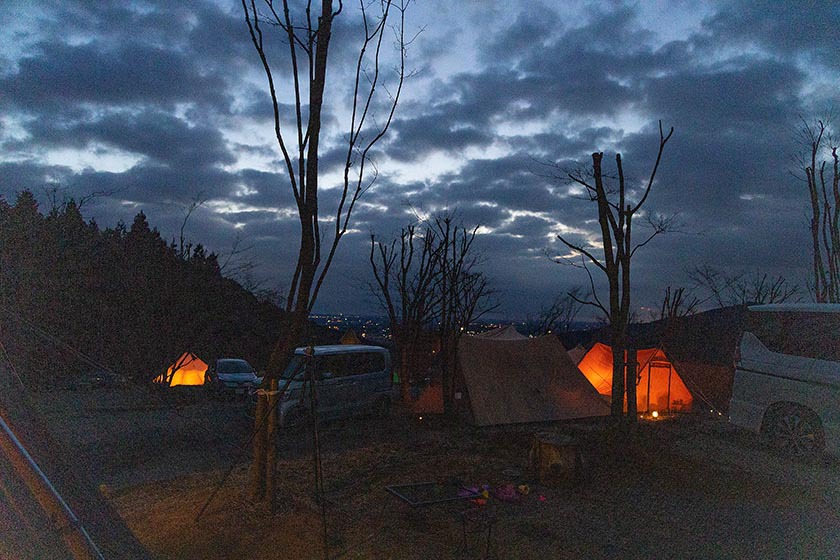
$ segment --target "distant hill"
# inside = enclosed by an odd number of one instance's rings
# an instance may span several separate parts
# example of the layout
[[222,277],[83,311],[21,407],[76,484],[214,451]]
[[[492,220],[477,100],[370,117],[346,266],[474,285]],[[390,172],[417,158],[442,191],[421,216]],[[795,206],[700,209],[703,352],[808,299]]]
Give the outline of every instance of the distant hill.
[[[274,343],[285,330],[285,314],[272,303],[258,298],[235,282],[222,276],[215,254],[207,252],[200,243],[182,250],[165,242],[140,211],[129,228],[122,225],[102,230],[94,221],[86,222],[73,200],[43,215],[31,193],[23,191],[12,206],[0,197],[0,340],[19,373],[33,386],[63,383],[97,369],[109,369],[132,380],[149,381],[185,350],[190,350],[208,361],[219,355],[243,357],[259,368],[264,366]],[[329,337],[324,329],[319,329],[316,338]]]

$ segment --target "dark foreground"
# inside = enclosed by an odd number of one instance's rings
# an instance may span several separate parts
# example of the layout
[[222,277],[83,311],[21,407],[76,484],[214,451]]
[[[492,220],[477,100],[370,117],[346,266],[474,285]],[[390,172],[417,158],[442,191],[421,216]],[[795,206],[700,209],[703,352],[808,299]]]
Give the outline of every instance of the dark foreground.
[[[329,557],[356,558],[840,558],[840,466],[836,461],[796,462],[767,452],[756,439],[717,420],[688,417],[643,424],[628,438],[597,422],[482,429],[419,420],[396,411],[389,419],[369,418],[328,423],[322,430],[323,467],[328,500],[325,512]],[[281,434],[280,484],[277,513],[250,503],[245,493],[251,421],[244,416],[242,403],[210,401],[201,394],[153,395],[140,390],[103,389],[57,394],[43,415],[58,437],[74,447],[77,459],[101,485],[102,491],[154,558],[324,558],[321,509],[314,497],[311,437],[301,428]],[[426,481],[447,483],[454,480],[476,485],[529,484],[531,492],[512,503],[491,498],[483,507],[464,501],[413,509],[384,491],[384,485]],[[573,434],[582,449],[585,464],[577,477],[561,476],[540,485],[529,470],[528,452],[534,432]],[[232,464],[232,473],[199,521],[195,518]]]

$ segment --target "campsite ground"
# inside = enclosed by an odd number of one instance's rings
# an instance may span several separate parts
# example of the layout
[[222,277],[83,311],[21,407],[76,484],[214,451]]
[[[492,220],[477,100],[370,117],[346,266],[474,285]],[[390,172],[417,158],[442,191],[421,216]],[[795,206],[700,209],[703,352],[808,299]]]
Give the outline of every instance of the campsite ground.
[[[632,438],[624,438],[599,423],[559,423],[482,429],[414,418],[398,411],[389,419],[369,418],[329,423],[322,429],[323,473],[330,503],[325,513],[331,557],[356,558],[485,558],[505,558],[840,558],[840,464],[832,459],[807,463],[774,456],[751,435],[733,429],[721,420],[694,416],[641,424]],[[57,392],[42,413],[115,505],[139,540],[158,558],[323,558],[320,508],[313,498],[311,436],[299,429],[280,434],[279,507],[274,514],[250,503],[245,493],[251,421],[243,415],[241,403],[212,401],[192,388],[163,394],[128,388]],[[461,501],[413,510],[382,489],[388,484],[457,480],[472,484],[530,484],[531,493],[512,504],[492,499],[484,507]],[[574,435],[586,460],[582,477],[535,483],[528,468],[528,450],[535,431]],[[234,469],[199,521],[195,518],[231,465]]]

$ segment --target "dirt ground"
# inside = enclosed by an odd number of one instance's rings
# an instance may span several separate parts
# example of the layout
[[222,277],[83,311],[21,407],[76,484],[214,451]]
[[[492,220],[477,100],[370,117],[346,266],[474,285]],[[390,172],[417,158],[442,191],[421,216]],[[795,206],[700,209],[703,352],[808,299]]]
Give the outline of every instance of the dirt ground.
[[[311,434],[302,428],[281,431],[277,512],[251,503],[245,494],[251,425],[241,402],[214,401],[192,388],[164,394],[124,388],[58,393],[44,414],[77,453],[139,540],[158,558],[324,558],[324,540],[331,558],[763,558],[840,558],[840,464],[837,460],[796,461],[769,453],[755,436],[733,429],[722,420],[689,416],[641,424],[635,434],[626,437],[597,422],[559,423],[481,429],[414,417],[396,410],[389,418],[362,418],[327,423],[320,432],[326,497],[324,518],[314,491]],[[384,486],[419,482],[476,485],[529,484],[530,493],[511,503],[492,498],[483,507],[464,500],[413,509],[384,490]],[[534,433],[570,434],[579,445],[584,464],[579,477],[559,477],[541,484],[533,479],[527,455]],[[218,492],[199,520],[197,514],[218,488]]]

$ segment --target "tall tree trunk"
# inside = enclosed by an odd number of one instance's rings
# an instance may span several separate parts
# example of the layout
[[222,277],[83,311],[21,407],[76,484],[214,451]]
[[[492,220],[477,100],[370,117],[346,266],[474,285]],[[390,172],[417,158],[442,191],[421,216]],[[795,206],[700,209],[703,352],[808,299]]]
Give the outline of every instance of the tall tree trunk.
[[638,366],[637,353],[636,349],[627,349],[626,369],[627,418],[628,422],[632,424],[636,422],[638,410],[637,403],[637,370]]
[[253,444],[253,459],[251,465],[249,487],[249,492],[253,501],[261,501],[265,498],[266,492],[265,478],[266,466],[266,456],[268,444],[267,435],[267,430],[262,429],[262,420],[265,416],[268,404],[267,399],[260,394],[257,398],[255,413],[255,418]]
[[621,418],[624,414],[624,402],[625,352],[625,348],[626,344],[623,339],[619,340],[614,338],[612,342],[613,374],[612,390],[611,409],[611,416],[615,418]]
[[253,499],[268,501],[273,507],[276,485],[276,448],[277,402],[278,379],[292,358],[295,348],[303,341],[308,319],[308,314],[295,311],[292,316],[288,331],[278,339],[271,354],[266,374],[267,378],[268,392],[259,394],[256,408],[253,447],[254,458],[252,462],[250,482],[250,493]]
[[400,356],[400,391],[401,401],[408,405],[411,401],[410,387],[409,383],[410,377],[410,372],[413,365],[411,354],[413,351],[412,345],[406,341],[403,341]]

